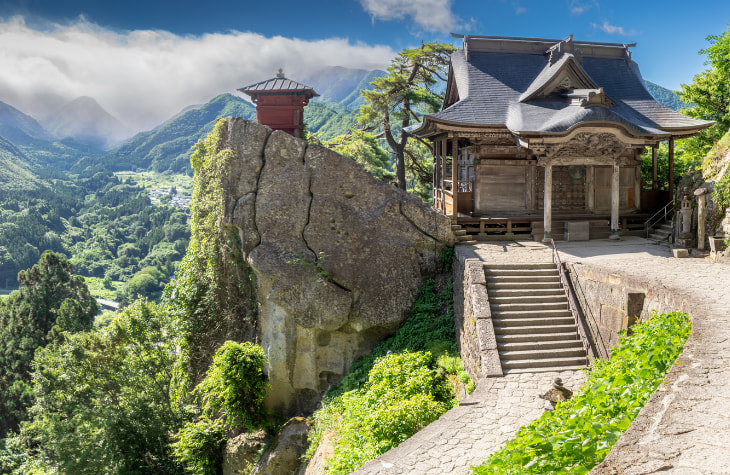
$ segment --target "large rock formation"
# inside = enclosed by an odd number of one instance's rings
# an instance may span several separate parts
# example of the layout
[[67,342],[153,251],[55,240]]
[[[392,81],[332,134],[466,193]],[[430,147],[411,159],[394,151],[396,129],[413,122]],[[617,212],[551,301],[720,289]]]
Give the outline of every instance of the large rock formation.
[[259,343],[264,347],[269,363],[268,374],[271,386],[267,402],[270,408],[284,415],[302,414],[313,410],[323,393],[346,373],[353,360],[370,351],[377,342],[394,331],[406,317],[418,288],[427,276],[437,270],[440,250],[454,241],[448,219],[432,210],[417,198],[373,178],[355,161],[286,134],[240,118],[228,119],[219,146],[234,153],[222,175],[224,221],[237,226],[244,256],[254,272],[257,286]]

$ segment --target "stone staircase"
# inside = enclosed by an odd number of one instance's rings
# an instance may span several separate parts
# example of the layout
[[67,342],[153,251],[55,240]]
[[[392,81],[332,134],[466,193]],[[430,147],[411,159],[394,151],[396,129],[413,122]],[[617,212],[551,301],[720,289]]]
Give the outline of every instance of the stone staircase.
[[461,225],[452,223],[451,227],[452,231],[456,238],[456,244],[460,244],[471,245],[477,244],[477,241],[471,236],[467,234],[466,230],[463,229]]
[[574,318],[569,308],[566,293],[562,286],[556,265],[552,263],[539,264],[485,264],[485,274],[492,318],[503,373],[526,373],[575,369],[587,366],[587,355],[579,336]]
[[650,235],[649,234],[648,239],[653,241],[658,244],[669,246],[672,244],[672,236],[674,227],[673,224],[673,218],[660,224],[659,226],[652,228]]

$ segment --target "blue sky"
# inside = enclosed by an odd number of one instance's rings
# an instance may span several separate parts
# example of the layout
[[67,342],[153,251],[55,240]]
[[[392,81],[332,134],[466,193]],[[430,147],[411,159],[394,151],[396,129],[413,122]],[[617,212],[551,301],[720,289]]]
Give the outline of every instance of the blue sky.
[[367,69],[387,67],[390,58],[403,48],[416,46],[422,41],[447,41],[459,44],[448,32],[484,35],[566,38],[570,33],[578,40],[638,44],[632,51],[645,79],[675,90],[705,68],[699,50],[707,46],[706,35],[724,33],[730,22],[730,1],[706,1],[696,7],[685,1],[530,0],[387,0],[255,1],[245,0],[191,1],[0,0],[0,99],[40,118],[78,95],[90,95],[135,130],[152,127],[189,104],[205,102],[216,95],[273,75],[282,66],[291,78],[309,75],[326,66],[338,65]]

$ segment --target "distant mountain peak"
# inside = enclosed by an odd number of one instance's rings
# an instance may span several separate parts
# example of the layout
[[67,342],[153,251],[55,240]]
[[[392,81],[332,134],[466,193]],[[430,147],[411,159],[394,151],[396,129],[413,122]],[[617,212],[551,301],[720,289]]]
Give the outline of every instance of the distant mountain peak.
[[82,143],[103,149],[107,149],[132,135],[131,130],[108,112],[93,98],[88,96],[81,96],[66,104],[46,121],[47,128],[53,135],[60,139],[70,137]]

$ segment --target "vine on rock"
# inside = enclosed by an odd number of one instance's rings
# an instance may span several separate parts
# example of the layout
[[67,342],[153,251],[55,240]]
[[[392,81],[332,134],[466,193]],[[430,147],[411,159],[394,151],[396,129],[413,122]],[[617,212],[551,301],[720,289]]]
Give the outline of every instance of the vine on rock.
[[166,290],[166,295],[175,316],[179,319],[182,335],[185,370],[192,383],[200,381],[211,361],[213,353],[225,340],[250,341],[255,338],[256,326],[256,309],[255,284],[253,273],[245,261],[237,227],[223,222],[225,190],[222,185],[225,173],[229,170],[229,162],[236,157],[233,151],[225,148],[228,122],[223,119],[218,122],[210,135],[196,144],[190,161],[195,172],[193,182],[193,199],[191,205],[191,238],[189,246],[176,278]]

